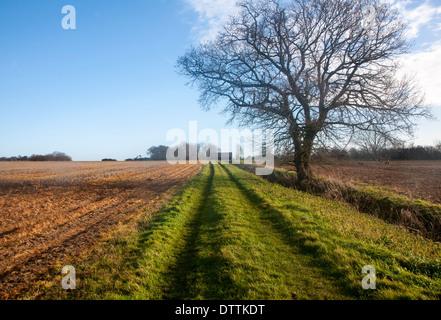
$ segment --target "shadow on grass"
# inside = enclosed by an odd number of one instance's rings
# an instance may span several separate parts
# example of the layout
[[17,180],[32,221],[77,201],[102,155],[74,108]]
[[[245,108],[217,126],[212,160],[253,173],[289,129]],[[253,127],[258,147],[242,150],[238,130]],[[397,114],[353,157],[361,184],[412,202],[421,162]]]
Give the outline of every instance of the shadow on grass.
[[[281,169],[275,169],[271,175],[261,177],[266,181],[290,188],[310,193],[314,195],[333,200],[350,204],[359,211],[379,218],[391,224],[401,225],[413,233],[437,242],[441,242],[441,205],[419,200],[412,200],[398,194],[393,194],[374,188],[352,186],[348,184],[332,181],[317,177],[313,179],[304,187],[300,186],[295,172]],[[253,174],[256,165],[245,164],[238,164],[236,167]]]
[[[360,286],[356,286],[348,280],[346,273],[342,271],[337,261],[330,256],[321,246],[315,243],[318,239],[307,235],[307,227],[300,225],[303,223],[299,221],[299,226],[295,226],[283,213],[270,205],[261,197],[256,193],[248,188],[236,177],[232,173],[228,167],[221,165],[230,178],[247,198],[258,207],[263,218],[271,223],[272,227],[282,236],[282,240],[293,249],[306,256],[313,258],[309,264],[312,267],[318,270],[325,277],[334,282],[341,293],[347,295],[355,297],[359,297],[363,294]],[[289,209],[295,211],[308,212],[308,210],[290,203]]]
[[[245,290],[233,282],[228,272],[231,268],[228,261],[222,257],[221,249],[223,244],[220,240],[221,238],[221,230],[215,226],[219,226],[223,218],[217,208],[219,207],[211,196],[215,176],[213,164],[210,163],[210,175],[208,181],[205,186],[201,202],[194,215],[187,225],[189,231],[186,237],[186,242],[184,248],[177,258],[177,262],[166,276],[173,280],[169,292],[166,293],[164,298],[172,300],[177,299],[219,299],[223,300],[230,299],[234,299],[242,295]],[[201,254],[198,248],[199,246],[204,248],[206,254]],[[204,233],[204,240],[201,236],[201,232]]]

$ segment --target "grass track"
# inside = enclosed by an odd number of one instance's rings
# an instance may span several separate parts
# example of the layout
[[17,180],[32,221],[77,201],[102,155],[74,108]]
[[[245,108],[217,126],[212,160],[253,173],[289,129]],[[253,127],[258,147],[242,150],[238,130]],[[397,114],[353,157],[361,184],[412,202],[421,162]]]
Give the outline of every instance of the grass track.
[[323,298],[342,297],[337,289],[311,266],[311,259],[285,241],[284,236],[267,221],[265,212],[253,198],[248,197],[229,170],[222,166],[217,165],[209,167],[215,176],[206,190],[204,203],[194,215],[188,226],[188,236],[185,248],[178,258],[177,269],[170,273],[171,278],[175,277],[172,295],[165,295],[165,298],[194,299],[266,299]]
[[[232,166],[207,165],[198,176],[189,182],[159,213],[154,220],[132,232],[104,243],[97,256],[79,265],[88,271],[78,273],[80,287],[67,295],[60,294],[60,288],[44,289],[46,297],[57,297],[81,299],[439,299],[441,290],[441,249],[439,244],[413,235],[406,231],[355,211],[348,206],[272,184]],[[377,268],[377,290],[366,291],[361,289],[362,269],[367,264]]]

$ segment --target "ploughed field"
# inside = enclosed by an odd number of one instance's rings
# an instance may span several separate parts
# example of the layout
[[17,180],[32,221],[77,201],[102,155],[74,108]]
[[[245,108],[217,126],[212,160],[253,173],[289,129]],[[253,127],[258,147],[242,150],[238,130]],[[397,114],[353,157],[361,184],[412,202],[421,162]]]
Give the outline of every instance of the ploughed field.
[[368,161],[344,161],[346,162],[323,163],[314,164],[313,168],[313,172],[318,175],[328,178],[340,180],[347,183],[375,185],[373,186],[384,187],[390,190],[414,199],[420,199],[435,203],[441,203],[441,161],[392,161],[387,166],[384,162]]
[[[123,226],[109,238],[94,246],[89,255],[83,258],[65,261],[76,268],[77,290],[64,290],[60,285],[62,274],[56,269],[25,295],[23,299],[147,300],[262,300],[359,299],[428,299],[439,300],[441,296],[441,244],[418,236],[402,228],[358,211],[351,206],[272,183],[232,165],[209,164],[195,177],[187,182],[160,210],[140,220],[139,224],[131,229]],[[368,266],[375,269],[375,285],[375,289],[365,287],[367,274],[362,271]]]
[[40,163],[22,162],[0,162],[0,298],[10,298],[43,276],[49,268],[69,255],[73,255],[90,246],[105,232],[118,224],[126,221],[135,216],[142,209],[158,205],[176,187],[181,185],[200,171],[201,165],[179,165],[171,166],[164,162],[44,162]]

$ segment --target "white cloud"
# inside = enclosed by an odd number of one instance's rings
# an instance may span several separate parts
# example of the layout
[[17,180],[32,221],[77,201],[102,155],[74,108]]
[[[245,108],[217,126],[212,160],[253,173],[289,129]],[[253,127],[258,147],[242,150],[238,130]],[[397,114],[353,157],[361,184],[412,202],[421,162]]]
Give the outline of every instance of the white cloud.
[[436,6],[432,5],[431,1],[427,0],[418,5],[412,9],[408,8],[415,1],[407,0],[384,0],[389,3],[400,12],[404,19],[409,25],[407,33],[408,40],[409,39],[417,38],[420,34],[421,28],[424,26],[429,26],[434,23],[434,19],[441,17],[441,6]]
[[[183,0],[194,11],[198,14],[198,21],[194,24],[193,31],[199,40],[208,40],[214,37],[228,18],[230,14],[237,12],[236,4],[237,0]],[[400,12],[405,20],[409,25],[407,33],[408,39],[413,39],[419,36],[422,26],[429,26],[435,31],[441,24],[441,5],[432,4],[433,0],[416,1],[414,0],[382,0],[390,4]],[[410,8],[413,4],[418,4],[412,8]]]
[[184,0],[198,15],[198,19],[193,28],[193,32],[195,33],[199,40],[203,41],[211,39],[221,30],[222,26],[228,19],[230,15],[236,12],[237,8],[235,4],[237,0]]
[[[194,11],[198,14],[198,21],[194,24],[193,31],[199,40],[208,40],[213,38],[221,28],[228,18],[230,14],[237,12],[236,4],[237,0],[183,0]],[[433,23],[432,29],[436,29],[440,22],[437,18],[441,18],[441,6],[431,4],[435,0],[414,1],[416,0],[382,0],[390,4],[400,12],[405,20],[409,25],[407,35],[408,39],[412,39],[418,37],[423,26],[431,26]],[[415,2],[417,6],[410,8]]]
[[412,10],[405,10],[403,14],[409,22],[408,38],[414,38],[418,37],[421,27],[429,24],[435,17],[438,13],[438,11],[441,7],[436,8],[431,6],[425,3]]
[[[413,76],[426,95],[426,102],[434,105],[441,106],[441,41],[431,43],[425,50],[418,51],[408,54],[402,57],[403,68],[402,72]],[[184,0],[198,15],[198,20],[194,26],[193,31],[198,39],[202,41],[212,39],[217,33],[228,18],[230,14],[236,12],[237,8],[235,4],[237,0]],[[408,38],[414,38],[419,36],[421,28],[425,25],[432,23],[434,27],[441,26],[439,20],[435,21],[437,17],[441,18],[441,6],[434,6],[429,0],[417,2],[413,8],[408,7],[416,2],[409,0],[383,0],[390,3],[398,9],[402,14],[405,20],[409,22]]]
[[411,53],[404,55],[401,59],[403,66],[402,72],[413,76],[416,81],[425,93],[426,103],[436,106],[441,106],[441,41],[432,43],[426,50]]

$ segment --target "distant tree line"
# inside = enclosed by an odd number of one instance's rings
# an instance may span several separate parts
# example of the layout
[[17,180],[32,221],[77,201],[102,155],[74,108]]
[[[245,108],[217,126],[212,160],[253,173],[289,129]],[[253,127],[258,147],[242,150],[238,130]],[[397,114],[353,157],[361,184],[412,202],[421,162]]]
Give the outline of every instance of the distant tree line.
[[149,155],[150,160],[153,161],[162,161],[166,160],[166,158],[168,147],[164,145],[160,145],[158,146],[154,146],[150,147],[147,151],[147,155]]
[[72,158],[64,153],[60,152],[53,152],[53,153],[45,155],[36,155],[34,154],[28,157],[29,156],[21,156],[21,155],[13,157],[0,157],[0,161],[72,161]]
[[323,160],[327,159],[344,160],[351,160],[366,161],[384,159],[388,159],[397,161],[402,160],[441,160],[441,145],[439,144],[435,146],[419,146],[397,147],[391,147],[374,152],[370,150],[362,148],[351,148],[347,150],[335,148],[331,149],[318,148],[313,154],[314,160]]
[[[148,149],[147,152],[148,157],[143,157],[140,155],[134,158],[129,158],[124,161],[163,161],[167,160],[167,152],[170,147],[163,145],[153,146]],[[214,145],[210,144],[200,144],[194,145],[187,143],[183,142],[181,145],[177,146],[177,150],[175,152],[175,156],[178,156],[178,149],[185,151],[186,155],[186,160],[189,160],[190,155],[190,151],[192,147],[199,152],[203,147],[206,152],[209,157],[210,148],[217,151],[218,147]]]
[[148,157],[143,157],[140,155],[134,158],[130,158],[124,160],[126,161],[154,161]]
[[150,147],[147,151],[147,155],[150,157],[143,157],[140,155],[134,158],[129,158],[124,161],[165,161],[166,159],[166,155],[168,147],[163,145],[158,145],[160,146],[154,146]]

